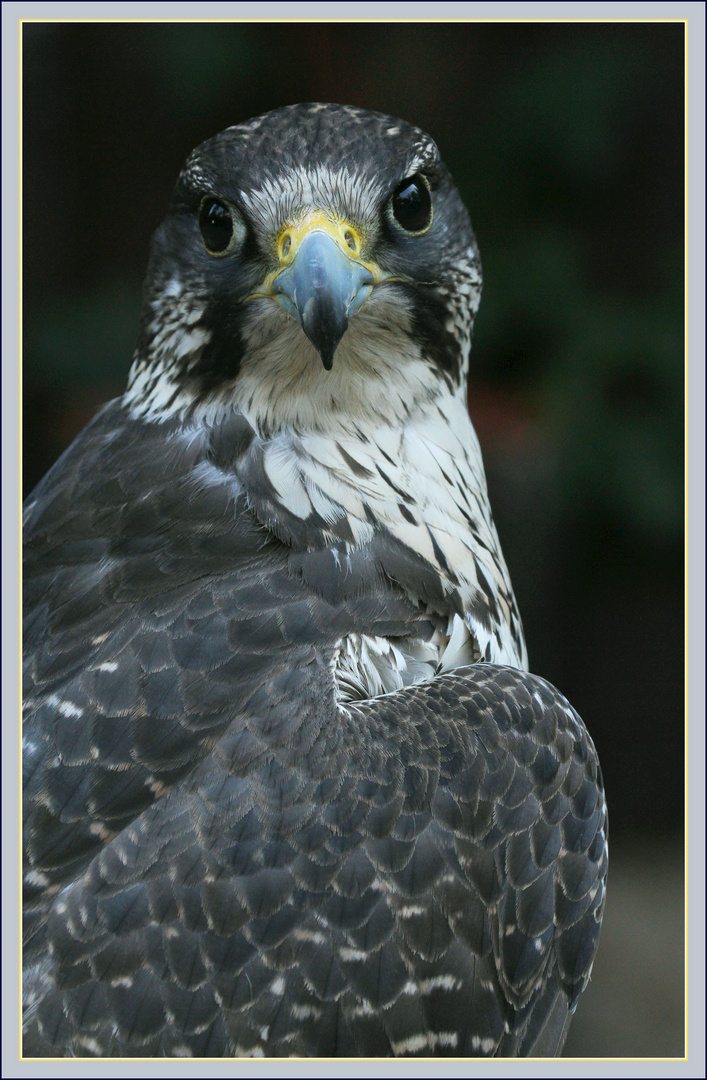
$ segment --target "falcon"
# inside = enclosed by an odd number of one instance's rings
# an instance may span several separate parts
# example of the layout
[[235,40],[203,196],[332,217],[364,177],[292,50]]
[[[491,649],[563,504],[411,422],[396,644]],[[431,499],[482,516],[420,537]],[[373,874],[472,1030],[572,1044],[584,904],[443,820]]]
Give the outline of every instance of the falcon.
[[596,752],[582,722],[560,692],[528,671],[522,626],[491,513],[480,452],[466,406],[466,376],[482,271],[469,218],[432,138],[406,122],[348,106],[311,104],[287,107],[229,129],[194,150],[180,175],[168,214],[153,239],[139,337],[125,394],[103,408],[30,495],[24,511],[24,960],[25,1056],[521,1056],[557,1054],[591,970],[603,911],[607,865],[606,810]]

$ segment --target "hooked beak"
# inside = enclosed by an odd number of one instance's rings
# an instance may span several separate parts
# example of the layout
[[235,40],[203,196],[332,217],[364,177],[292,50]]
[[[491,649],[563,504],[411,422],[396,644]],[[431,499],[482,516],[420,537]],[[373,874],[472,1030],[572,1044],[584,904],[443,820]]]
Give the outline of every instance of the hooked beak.
[[375,284],[386,276],[376,264],[362,259],[360,237],[354,226],[317,213],[294,225],[287,226],[278,237],[280,268],[266,279],[263,290],[255,295],[270,295],[293,318],[297,320],[319,354],[325,369],[331,370],[335,353],[352,317],[359,311],[369,296]]

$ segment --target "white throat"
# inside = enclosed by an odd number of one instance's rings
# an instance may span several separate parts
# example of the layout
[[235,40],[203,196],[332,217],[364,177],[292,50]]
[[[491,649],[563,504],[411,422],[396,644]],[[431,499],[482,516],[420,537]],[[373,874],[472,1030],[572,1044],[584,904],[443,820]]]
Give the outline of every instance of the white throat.
[[[510,581],[491,514],[479,444],[461,393],[443,392],[395,422],[375,416],[344,425],[337,424],[327,431],[280,431],[265,442],[263,467],[280,503],[293,515],[305,521],[313,512],[333,527],[345,516],[357,546],[371,540],[378,523],[436,570],[447,594],[458,592],[480,656],[490,662],[525,667],[527,660]],[[488,595],[499,613],[491,628],[486,620],[475,615]]]

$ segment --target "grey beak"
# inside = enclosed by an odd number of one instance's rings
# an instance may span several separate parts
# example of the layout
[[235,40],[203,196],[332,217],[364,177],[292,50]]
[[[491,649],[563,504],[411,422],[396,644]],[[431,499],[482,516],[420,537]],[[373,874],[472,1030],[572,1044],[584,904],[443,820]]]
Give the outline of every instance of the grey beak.
[[325,232],[314,231],[303,240],[292,263],[273,280],[272,291],[288,313],[300,322],[305,333],[318,351],[325,369],[331,371],[335,352],[348,326],[349,319],[355,315],[368,297],[375,282],[373,275],[360,262],[348,257],[339,245]]

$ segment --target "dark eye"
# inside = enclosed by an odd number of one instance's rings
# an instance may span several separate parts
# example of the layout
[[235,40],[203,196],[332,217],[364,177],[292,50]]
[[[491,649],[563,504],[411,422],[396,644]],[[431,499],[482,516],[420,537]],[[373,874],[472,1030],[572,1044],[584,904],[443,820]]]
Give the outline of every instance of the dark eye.
[[222,255],[227,253],[234,235],[234,224],[231,212],[224,203],[210,196],[206,196],[202,201],[199,214],[199,225],[205,247],[210,254],[217,255]]
[[422,233],[428,229],[432,220],[432,207],[430,189],[426,180],[421,174],[405,179],[396,189],[392,201],[392,212],[397,223],[406,231],[412,233]]

